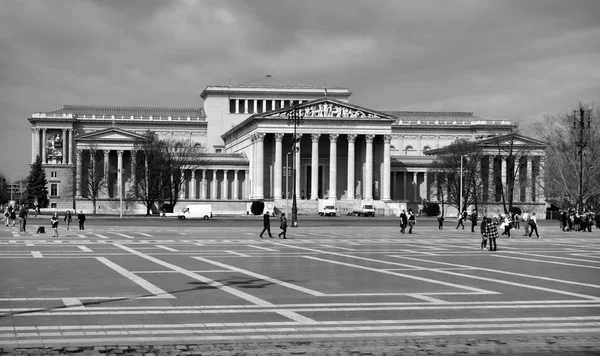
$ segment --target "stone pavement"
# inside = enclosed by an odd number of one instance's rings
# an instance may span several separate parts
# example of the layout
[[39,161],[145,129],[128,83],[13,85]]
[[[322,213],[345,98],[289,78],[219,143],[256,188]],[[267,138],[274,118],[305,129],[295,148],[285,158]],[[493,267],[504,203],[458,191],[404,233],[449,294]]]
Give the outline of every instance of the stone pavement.
[[212,356],[273,355],[283,356],[292,355],[444,355],[545,355],[551,354],[565,356],[600,355],[600,336],[580,335],[576,336],[508,336],[468,338],[402,339],[374,339],[355,341],[328,341],[324,340],[312,341],[294,341],[231,343],[210,343],[194,344],[110,346],[82,346],[35,348],[8,348],[0,349],[0,355],[80,355],[84,356],[103,355],[132,355],[149,356],[172,355],[207,355]]

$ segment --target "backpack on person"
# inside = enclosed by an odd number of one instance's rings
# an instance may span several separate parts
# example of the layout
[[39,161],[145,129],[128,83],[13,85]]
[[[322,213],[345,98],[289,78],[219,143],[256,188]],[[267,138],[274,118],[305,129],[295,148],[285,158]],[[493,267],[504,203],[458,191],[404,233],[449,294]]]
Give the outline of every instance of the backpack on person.
[[44,234],[45,232],[45,227],[43,226],[39,226],[37,229],[36,233],[39,234]]

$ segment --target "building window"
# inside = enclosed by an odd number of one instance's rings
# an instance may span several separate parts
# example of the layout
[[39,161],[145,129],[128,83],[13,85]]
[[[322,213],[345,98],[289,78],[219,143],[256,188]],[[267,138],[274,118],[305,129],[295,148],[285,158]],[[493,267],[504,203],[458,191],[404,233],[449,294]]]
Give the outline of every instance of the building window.
[[264,112],[263,109],[263,101],[261,100],[257,100],[257,111],[258,113],[262,113]]
[[54,197],[58,196],[58,185],[57,183],[54,183],[50,184],[50,194],[53,198]]
[[424,146],[423,148],[423,152],[425,152],[431,149],[431,147],[429,146]]
[[245,100],[239,100],[239,113],[243,113],[247,112],[245,110],[245,102],[246,104]]
[[266,101],[267,107],[266,106],[265,111],[269,111],[273,110],[274,106],[273,104],[273,100],[268,100]]
[[405,149],[405,155],[408,156],[415,155],[416,151],[412,146],[408,145]]
[[290,105],[290,100],[285,100],[284,103],[284,107],[289,107]]
[[222,148],[216,148],[215,151],[215,153],[222,153]]
[[255,100],[248,100],[248,113],[254,113],[254,108]]
[[50,206],[50,208],[55,209],[57,208],[57,203],[51,203]]
[[194,146],[194,150],[198,152],[202,150],[202,145],[200,143],[196,143]]
[[230,105],[229,112],[230,113],[235,113],[235,109],[236,103],[235,105],[236,99],[230,99],[229,102],[229,107]]

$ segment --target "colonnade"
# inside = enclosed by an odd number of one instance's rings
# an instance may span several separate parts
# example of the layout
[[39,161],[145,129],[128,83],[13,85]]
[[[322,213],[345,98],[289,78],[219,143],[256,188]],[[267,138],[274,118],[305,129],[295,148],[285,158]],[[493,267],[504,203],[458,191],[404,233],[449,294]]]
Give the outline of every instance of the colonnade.
[[248,169],[208,168],[203,168],[201,169],[194,169],[190,170],[190,178],[183,187],[185,188],[180,191],[180,198],[184,199],[201,200],[238,200],[248,198],[247,193],[249,190]]
[[[265,197],[264,191],[265,177],[264,156],[265,158],[264,143],[266,133],[255,133],[251,137],[253,157],[252,178],[253,183],[252,188],[251,199],[261,199]],[[362,135],[365,142],[364,151],[365,155],[362,199],[373,199],[373,183],[374,167],[373,142],[377,135],[371,134]],[[347,151],[347,171],[346,188],[346,200],[355,200],[356,169],[355,164],[356,140],[359,134],[346,134],[348,144]],[[275,133],[274,161],[273,198],[278,199],[283,197],[282,190],[283,153],[282,144],[283,139],[286,134],[280,133]],[[338,197],[337,147],[340,134],[336,133],[329,133],[329,180],[328,185],[329,197]],[[383,139],[383,155],[382,159],[383,169],[381,188],[381,200],[390,200],[390,174],[391,170],[390,151],[391,135],[381,135]],[[309,134],[297,134],[294,139],[299,142],[303,135],[310,135],[311,143],[311,167],[319,167],[319,139],[324,134],[318,133]],[[298,144],[294,159],[296,163],[295,178],[295,187],[296,197],[300,198],[301,169],[297,169],[300,161],[302,147]],[[318,169],[311,169],[309,200],[317,200],[319,192],[318,181]]]

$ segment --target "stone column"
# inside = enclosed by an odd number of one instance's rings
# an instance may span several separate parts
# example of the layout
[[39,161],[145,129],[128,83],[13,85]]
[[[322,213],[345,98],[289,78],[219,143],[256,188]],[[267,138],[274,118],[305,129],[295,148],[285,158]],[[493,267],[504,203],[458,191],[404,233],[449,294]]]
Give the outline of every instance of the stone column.
[[373,198],[373,142],[375,135],[365,135],[366,141],[366,165],[364,193],[364,198],[368,200]]
[[81,198],[82,196],[81,192],[82,178],[82,150],[78,149],[76,152],[76,177],[75,182],[76,194],[76,198]]
[[263,113],[267,111],[267,107],[266,103],[267,103],[266,99],[263,99],[263,103],[262,110]]
[[330,144],[330,149],[329,170],[329,198],[337,199],[337,140],[340,134],[329,134]]
[[248,112],[248,99],[245,99],[244,114],[247,114]]
[[42,163],[45,164],[46,164],[46,135],[47,129],[43,128],[45,129],[42,129],[42,150],[41,148],[42,154]]
[[210,198],[214,200],[214,199],[218,199],[218,189],[217,180],[217,170],[215,169],[213,169],[213,177],[211,185],[211,191]]
[[109,178],[108,172],[109,170],[109,156],[110,150],[103,150],[103,179],[105,183],[104,185],[104,189],[106,196],[106,197],[110,197]]
[[239,114],[239,99],[235,99],[235,113],[238,114]]
[[31,130],[32,136],[31,155],[31,162],[32,164],[35,163],[35,137],[36,129],[32,128]]
[[131,150],[131,162],[130,164],[131,168],[130,181],[132,186],[135,187],[136,181],[136,175],[137,157],[137,153],[135,150]]
[[407,176],[408,172],[404,171],[406,172],[403,172],[403,182],[402,193],[403,191],[402,199],[407,200],[408,200],[407,191]]
[[250,178],[249,180],[250,175],[250,171],[248,170],[244,170],[245,178],[245,191],[244,195],[246,198],[250,198],[249,192],[250,190]]
[[66,134],[67,130],[63,128],[62,133],[62,159],[61,164],[67,164],[67,146],[66,148],[67,143]]
[[195,174],[196,176],[196,171],[195,169],[191,169],[190,185],[189,194],[189,199],[197,199],[196,188],[197,183],[196,181]]
[[392,200],[396,200],[398,199],[397,194],[397,172],[395,171],[393,172],[392,173]]
[[489,202],[496,202],[496,185],[494,163],[495,156],[490,155],[488,160],[489,164],[488,166],[489,170],[488,178]]
[[[117,198],[121,198],[123,195],[123,186],[122,182],[123,170],[123,150],[118,150],[117,153],[117,163],[118,183],[118,193]],[[106,159],[106,154],[105,157]],[[106,175],[106,170],[105,173]]]
[[296,147],[297,147],[295,155],[295,173],[296,179],[295,177],[296,182],[295,187],[296,194],[296,198],[299,199],[301,194],[300,183],[301,173],[300,146],[301,148],[300,142],[302,135],[303,134],[297,134],[296,137],[297,142]]
[[223,177],[222,192],[221,199],[223,200],[227,200],[229,199],[228,190],[228,177],[227,179],[228,174],[228,170],[224,170],[223,173]]
[[385,201],[391,201],[390,186],[390,180],[391,162],[390,153],[391,139],[391,135],[384,135],[383,140],[384,138],[383,167],[383,172],[382,185],[383,193],[381,199]]
[[257,154],[255,168],[256,166],[256,179],[254,183],[255,190],[254,199],[264,199],[264,143],[265,133],[255,133],[256,139],[256,150]]
[[318,200],[318,186],[319,188],[318,175],[319,162],[318,155],[318,145],[320,134],[311,134],[312,145],[311,152],[311,185],[310,200]]
[[413,190],[414,195],[413,197],[413,201],[417,201],[418,199],[418,173],[420,172],[415,172],[417,171],[413,172],[413,184],[414,192]]
[[501,156],[499,156],[501,160],[501,183],[503,191],[506,197],[508,195],[507,174],[507,157]]
[[532,156],[528,156],[526,157],[527,161],[527,168],[526,185],[527,183],[526,190],[526,202],[533,202],[534,200],[532,187],[535,183],[533,179],[533,161]]
[[239,187],[238,174],[239,170],[234,170],[234,176],[233,187],[232,192],[234,201],[239,199]]
[[513,167],[513,172],[517,172],[514,174],[516,174],[513,178],[514,182],[513,191],[513,202],[519,203],[521,201],[520,188],[520,159],[516,160]]
[[202,169],[202,177],[200,185],[201,192],[201,196],[200,199],[202,200],[206,200],[207,198],[207,187],[206,174],[207,170],[206,169]]
[[423,182],[422,193],[423,191],[422,196],[424,199],[429,201],[429,192],[428,177],[428,173],[426,172],[424,172],[423,177],[424,177]]
[[355,187],[354,189],[355,181],[355,142],[357,135],[355,134],[348,134],[348,165],[347,188],[347,200],[355,200]]
[[539,160],[538,161],[538,176],[536,177],[537,185],[535,190],[536,194],[536,202],[544,202],[545,200],[545,183],[544,185],[545,179],[545,156],[538,156]]
[[75,144],[74,137],[74,131],[73,129],[69,129],[69,155],[68,164],[73,164],[72,160],[74,149]]
[[283,160],[282,155],[282,140],[285,134],[281,133],[275,133],[275,150],[274,173],[274,192],[273,190],[274,199],[280,199],[282,196],[282,164]]

